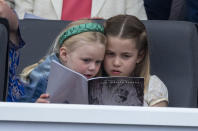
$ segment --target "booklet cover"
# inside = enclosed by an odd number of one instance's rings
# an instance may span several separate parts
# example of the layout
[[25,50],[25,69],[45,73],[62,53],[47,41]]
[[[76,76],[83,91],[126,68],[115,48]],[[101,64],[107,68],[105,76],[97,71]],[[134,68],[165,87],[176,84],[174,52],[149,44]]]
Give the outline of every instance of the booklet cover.
[[52,61],[49,78],[48,79],[48,84],[46,92],[50,94],[49,102],[53,103],[57,103],[80,104],[84,104],[107,105],[120,105],[137,106],[141,106],[143,105],[144,93],[144,78],[140,77],[97,77],[89,79],[86,78],[86,77],[79,73],[74,71],[55,61]]

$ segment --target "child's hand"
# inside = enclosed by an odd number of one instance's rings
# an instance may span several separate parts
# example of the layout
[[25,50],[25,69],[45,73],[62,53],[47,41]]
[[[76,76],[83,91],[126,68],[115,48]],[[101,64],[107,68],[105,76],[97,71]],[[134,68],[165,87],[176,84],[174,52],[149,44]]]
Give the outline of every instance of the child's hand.
[[41,94],[41,96],[37,99],[36,103],[49,103],[49,101],[47,99],[49,98],[49,94]]

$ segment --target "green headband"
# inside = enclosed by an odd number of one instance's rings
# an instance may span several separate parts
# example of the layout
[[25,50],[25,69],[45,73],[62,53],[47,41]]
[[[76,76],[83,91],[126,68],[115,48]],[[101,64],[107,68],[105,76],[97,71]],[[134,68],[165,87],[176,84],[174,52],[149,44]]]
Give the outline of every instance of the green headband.
[[85,23],[87,24],[82,24],[72,27],[68,29],[60,36],[59,40],[59,44],[62,45],[65,40],[74,35],[75,35],[85,32],[91,32],[89,31],[94,32],[100,32],[104,34],[104,28],[101,24],[95,23]]

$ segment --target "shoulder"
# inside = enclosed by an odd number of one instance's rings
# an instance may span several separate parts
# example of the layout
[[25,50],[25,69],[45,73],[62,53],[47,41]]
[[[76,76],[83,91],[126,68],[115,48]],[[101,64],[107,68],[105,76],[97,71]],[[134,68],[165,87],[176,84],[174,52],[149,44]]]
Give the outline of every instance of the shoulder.
[[161,78],[157,77],[159,76],[154,75],[150,76],[150,78],[148,87],[148,91],[153,90],[165,92],[167,92],[167,88],[165,84],[163,83],[165,82],[161,82],[163,81],[159,79]]
[[52,60],[54,60],[59,61],[55,54],[53,54],[48,56],[43,60],[45,61],[43,61],[37,66],[33,69],[29,75],[29,78],[31,82],[37,82],[41,80],[42,79],[47,79],[49,74]]
[[151,105],[157,104],[158,103],[162,101],[168,101],[168,92],[167,88],[163,82],[155,75],[152,75],[150,78],[148,88],[147,86],[147,90],[145,94],[145,99],[146,99],[148,104]]
[[36,100],[40,95],[41,93],[42,95],[43,91],[44,93],[47,86],[47,83],[50,70],[50,65],[52,60],[56,59],[53,55],[49,55],[51,56],[46,57],[46,59],[35,68],[32,70],[28,77],[28,81],[24,81],[22,80],[24,84],[25,94],[25,96],[20,100],[23,101],[30,101],[32,102]]
[[158,76],[154,75],[152,75],[151,77],[150,75],[149,86],[155,85],[158,86],[165,86],[165,84],[161,81],[163,80],[160,80]]

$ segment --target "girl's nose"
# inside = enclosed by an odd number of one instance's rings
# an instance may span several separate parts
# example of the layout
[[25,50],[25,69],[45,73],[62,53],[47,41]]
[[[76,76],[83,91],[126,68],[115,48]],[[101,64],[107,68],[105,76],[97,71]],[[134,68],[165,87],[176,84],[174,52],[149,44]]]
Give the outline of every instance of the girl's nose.
[[116,57],[113,62],[113,65],[117,67],[121,66],[121,59],[118,57]]
[[90,63],[89,68],[90,71],[92,71],[96,69],[96,65],[93,61],[93,63]]

